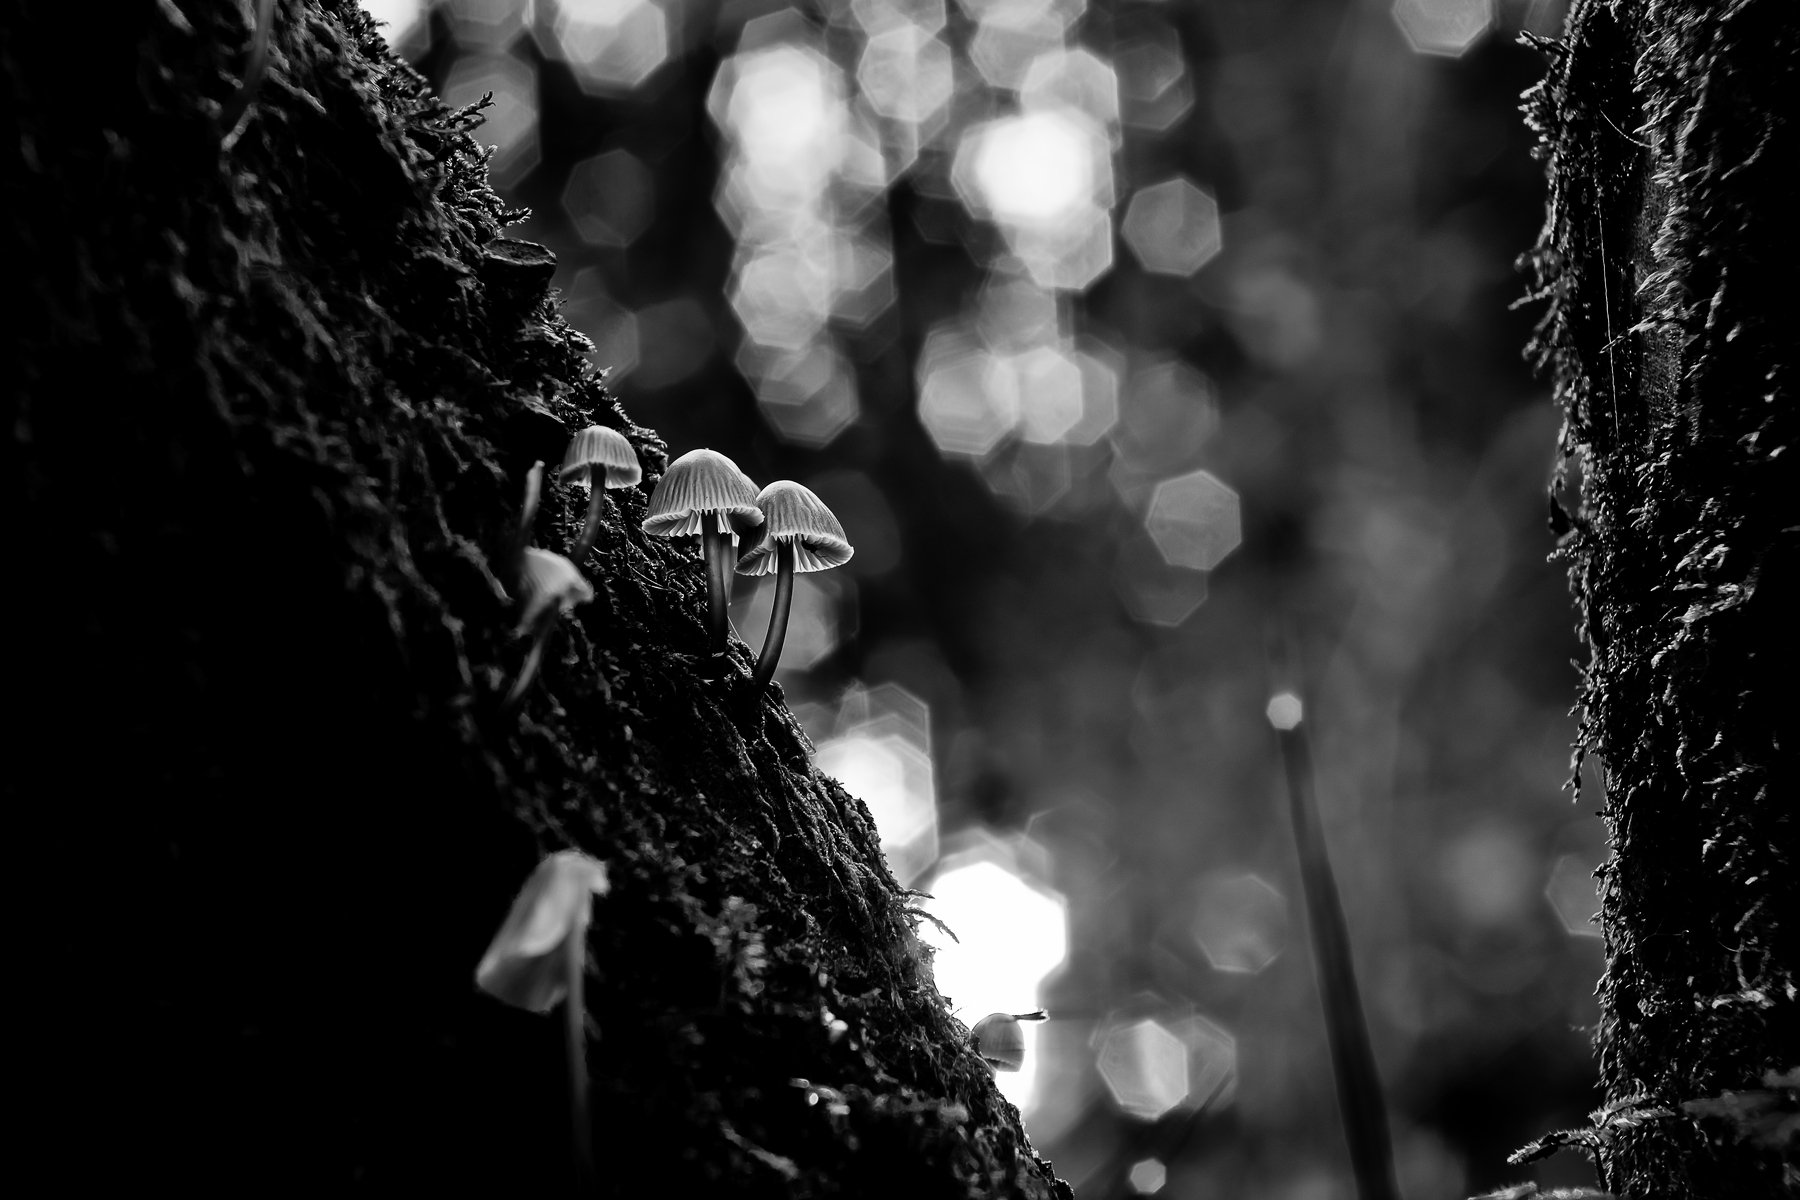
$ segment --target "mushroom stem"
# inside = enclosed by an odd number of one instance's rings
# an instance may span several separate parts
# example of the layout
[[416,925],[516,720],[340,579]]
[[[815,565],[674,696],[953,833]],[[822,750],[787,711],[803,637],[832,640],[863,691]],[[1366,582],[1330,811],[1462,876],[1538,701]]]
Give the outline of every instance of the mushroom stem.
[[524,578],[525,551],[529,547],[532,529],[540,499],[544,464],[542,460],[536,460],[526,474],[524,497],[514,541],[512,566],[514,578],[522,583]]
[[701,532],[703,556],[706,564],[709,608],[709,644],[712,653],[723,653],[727,647],[729,594],[728,585],[732,570],[731,551],[731,535],[718,529],[716,521],[712,514],[706,514]]
[[579,921],[566,940],[567,993],[564,1002],[570,1096],[571,1143],[578,1196],[593,1195],[597,1180],[588,1103],[589,1080],[586,1059],[586,1017],[584,993],[585,954],[587,933],[586,921]]
[[1347,925],[1325,841],[1313,788],[1311,756],[1304,723],[1275,727],[1287,785],[1291,825],[1297,848],[1303,894],[1344,1130],[1359,1200],[1395,1200],[1399,1195],[1386,1110],[1355,974]]
[[544,648],[556,622],[555,613],[547,613],[539,622],[530,647],[520,669],[520,673],[502,704],[502,715],[511,715],[519,706],[540,667]]
[[765,640],[754,671],[753,684],[759,691],[768,685],[778,664],[785,641],[790,612],[794,577],[795,549],[791,541],[782,541],[777,548],[777,585]]
[[602,513],[607,503],[606,488],[602,480],[590,479],[591,494],[583,530],[569,557],[578,565],[583,562],[596,541]]

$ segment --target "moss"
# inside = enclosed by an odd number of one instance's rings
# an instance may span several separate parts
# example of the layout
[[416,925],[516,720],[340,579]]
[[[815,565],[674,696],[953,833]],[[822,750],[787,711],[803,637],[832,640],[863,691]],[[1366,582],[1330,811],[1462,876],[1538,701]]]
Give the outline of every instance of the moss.
[[1608,1103],[1591,1129],[1566,1136],[1596,1152],[1604,1186],[1625,1197],[1773,1196],[1795,1183],[1777,1148],[1715,1136],[1681,1106],[1800,1062],[1793,913],[1798,912],[1790,691],[1795,666],[1787,624],[1795,602],[1794,351],[1795,188],[1788,165],[1800,159],[1792,102],[1800,86],[1800,12],[1779,0],[1714,5],[1693,0],[1578,0],[1545,81],[1526,99],[1551,179],[1550,215],[1531,263],[1546,310],[1534,347],[1566,412],[1562,453],[1581,470],[1580,507],[1562,541],[1592,658],[1583,670],[1580,756],[1598,754],[1606,771],[1605,815],[1614,853],[1601,882],[1607,958],[1597,1050]]
[[[695,558],[636,529],[667,448],[620,409],[558,311],[542,249],[502,239],[510,214],[487,186],[475,110],[448,111],[347,0],[278,3],[266,77],[229,152],[223,128],[251,43],[249,7],[164,1],[109,12],[69,63],[67,19],[48,5],[8,13],[0,55],[19,129],[7,239],[21,305],[4,488],[34,578],[16,684],[33,702],[8,790],[45,821],[45,848],[89,844],[104,863],[105,887],[76,887],[38,961],[48,978],[88,978],[33,1014],[51,1058],[41,1115],[53,1145],[129,1175],[206,1187],[398,1190],[555,1187],[566,1174],[556,1025],[475,994],[471,970],[516,887],[545,850],[578,845],[610,863],[613,885],[593,933],[594,1094],[609,1190],[784,1195],[1066,1196],[948,1013],[864,805],[813,769],[805,737],[778,698],[747,696],[748,649],[735,641],[727,678],[704,678],[703,582]],[[645,489],[624,491],[585,568],[601,595],[562,623],[521,717],[504,719],[498,703],[523,654],[505,587],[524,470],[588,420],[623,429],[646,465]],[[566,550],[584,517],[581,499],[552,484],[535,522],[536,545]]]

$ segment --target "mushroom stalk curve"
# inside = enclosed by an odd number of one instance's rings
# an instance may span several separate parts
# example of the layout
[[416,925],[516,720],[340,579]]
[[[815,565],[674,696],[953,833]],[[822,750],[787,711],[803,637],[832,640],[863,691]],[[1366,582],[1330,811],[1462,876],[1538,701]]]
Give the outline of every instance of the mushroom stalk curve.
[[593,600],[595,590],[565,557],[529,546],[522,554],[520,572],[522,613],[515,637],[531,632],[532,640],[518,676],[502,702],[502,713],[509,716],[516,711],[539,670],[546,644],[560,617],[575,606]]
[[571,551],[570,558],[579,565],[597,541],[602,515],[608,506],[607,491],[612,488],[637,486],[642,477],[641,465],[632,446],[622,433],[604,426],[591,425],[576,434],[570,443],[559,471],[560,478],[564,483],[589,485],[590,495],[583,527]]
[[757,688],[764,688],[771,680],[784,646],[792,599],[795,553],[792,542],[784,542],[777,547],[777,584],[767,632],[754,672],[753,681]]
[[582,563],[595,543],[600,527],[602,514],[608,502],[605,485],[595,481],[590,489],[591,494],[583,528],[569,556],[576,563]]
[[698,535],[708,592],[707,630],[709,651],[717,656],[727,649],[730,628],[728,612],[734,553],[740,534],[764,525],[764,515],[756,504],[757,488],[727,457],[703,448],[688,452],[670,464],[650,496],[642,528],[650,535],[669,537]]
[[476,986],[506,1004],[542,1014],[563,1003],[570,1106],[571,1147],[577,1195],[593,1195],[597,1182],[588,1096],[589,1084],[586,1048],[587,1022],[584,993],[588,932],[592,917],[592,897],[607,895],[611,887],[605,865],[577,850],[563,850],[544,859],[525,884],[476,969]]
[[536,460],[526,474],[523,501],[512,547],[512,568],[515,579],[523,583],[527,577],[527,551],[530,545],[533,524],[540,501],[544,468],[543,460]]
[[724,651],[728,644],[730,587],[734,556],[733,535],[717,528],[717,523],[708,521],[701,531],[703,555],[707,569],[709,651],[716,654]]
[[539,622],[518,675],[502,702],[501,711],[503,716],[510,716],[516,712],[540,668],[545,647],[556,623],[554,617],[544,619]]
[[597,1172],[592,1141],[592,1129],[589,1111],[589,1081],[586,1057],[586,1016],[584,986],[587,921],[581,920],[566,942],[567,994],[564,1006],[570,1098],[571,1143],[578,1196],[593,1195],[597,1184]]
[[757,575],[777,571],[777,591],[771,611],[769,629],[752,678],[758,692],[768,685],[780,659],[790,615],[794,574],[829,569],[847,562],[854,554],[840,523],[818,496],[800,484],[784,480],[769,484],[755,499],[765,518],[762,535],[756,544],[747,549],[735,568],[738,574]]

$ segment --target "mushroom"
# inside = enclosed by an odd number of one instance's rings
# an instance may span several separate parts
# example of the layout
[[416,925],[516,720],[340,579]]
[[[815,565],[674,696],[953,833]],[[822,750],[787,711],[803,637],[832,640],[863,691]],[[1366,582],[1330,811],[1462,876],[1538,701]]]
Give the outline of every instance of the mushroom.
[[560,555],[536,548],[526,548],[523,553],[522,598],[523,608],[515,636],[533,633],[533,639],[517,679],[503,702],[503,711],[510,712],[516,708],[537,673],[545,644],[558,618],[578,604],[589,602],[595,597],[594,589],[569,560]]
[[1041,1010],[1020,1014],[992,1013],[977,1022],[970,1032],[970,1042],[993,1070],[1017,1071],[1021,1068],[1024,1056],[1024,1039],[1020,1021],[1041,1021],[1047,1019],[1047,1013]]
[[778,481],[765,487],[755,500],[767,520],[758,541],[743,554],[736,567],[739,574],[760,575],[777,570],[777,586],[768,629],[753,677],[756,688],[764,688],[772,677],[784,644],[791,605],[793,574],[831,569],[848,561],[854,553],[838,520],[818,496],[807,488],[791,481]]
[[708,622],[710,647],[715,654],[724,651],[727,640],[732,551],[741,533],[763,524],[764,517],[756,502],[756,487],[729,458],[708,449],[695,449],[674,460],[651,494],[643,527],[649,535],[668,537],[699,535],[707,574],[709,609]]
[[519,892],[506,919],[476,969],[476,986],[507,1004],[538,1013],[548,1013],[560,1001],[565,1003],[566,1049],[570,1091],[572,1149],[579,1179],[586,1187],[596,1176],[588,1111],[584,982],[587,935],[594,895],[605,896],[611,888],[605,865],[581,852],[566,849],[544,859]]
[[591,493],[584,528],[570,554],[572,561],[581,562],[592,547],[597,536],[607,489],[637,485],[642,480],[642,470],[634,448],[620,432],[604,426],[591,425],[576,434],[570,443],[560,468],[560,477],[564,483],[586,483]]
[[513,539],[511,569],[521,587],[529,587],[525,557],[540,500],[544,465],[543,460],[535,460],[525,475],[523,500]]

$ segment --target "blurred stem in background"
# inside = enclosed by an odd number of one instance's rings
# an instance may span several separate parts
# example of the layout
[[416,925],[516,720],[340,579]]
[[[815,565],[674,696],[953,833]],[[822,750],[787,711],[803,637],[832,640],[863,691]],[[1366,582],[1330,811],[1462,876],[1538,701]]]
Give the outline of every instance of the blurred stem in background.
[[1305,727],[1305,707],[1290,638],[1272,639],[1270,676],[1278,688],[1268,705],[1268,718],[1276,733],[1282,758],[1310,934],[1345,1133],[1360,1200],[1399,1200],[1388,1120],[1358,988],[1347,927],[1312,788],[1312,767]]

